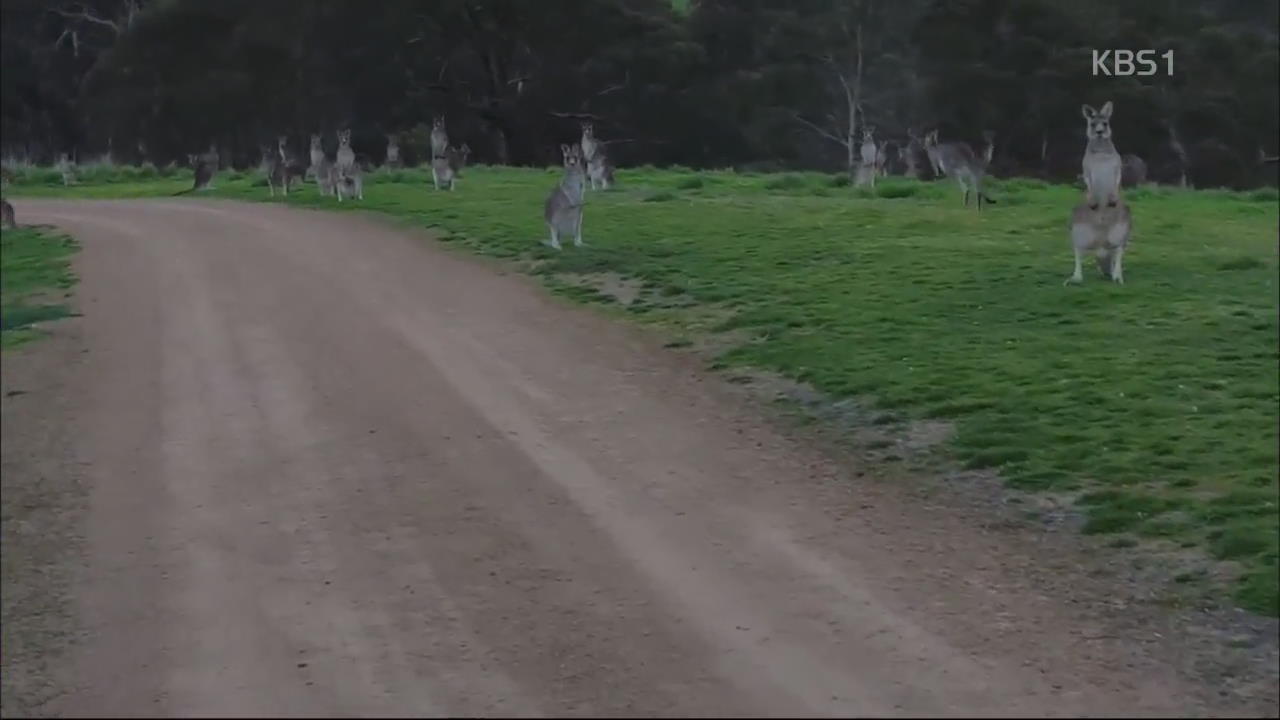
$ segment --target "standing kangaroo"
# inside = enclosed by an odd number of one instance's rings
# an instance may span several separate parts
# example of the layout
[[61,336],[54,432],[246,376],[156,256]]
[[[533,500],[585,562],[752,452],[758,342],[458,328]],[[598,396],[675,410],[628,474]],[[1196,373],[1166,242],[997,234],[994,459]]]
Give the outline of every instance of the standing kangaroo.
[[921,171],[919,160],[924,151],[924,144],[918,133],[913,129],[908,128],[907,132],[908,142],[899,152],[904,165],[904,171],[907,176],[916,179],[920,179]]
[[281,149],[283,138],[281,138],[274,150],[268,147],[263,148],[263,161],[267,182],[271,196],[274,198],[277,186],[281,188],[283,195],[287,197],[290,183],[290,169]]
[[447,148],[444,157],[432,158],[432,173],[434,186],[438,191],[442,184],[447,186],[450,191],[454,190],[456,181],[460,175],[461,170],[465,167],[467,159],[471,151],[468,144],[464,143],[460,148]]
[[860,163],[857,172],[857,186],[869,184],[874,190],[877,171],[878,148],[874,140],[874,126],[868,126],[863,128],[863,139],[859,149]]
[[321,134],[311,134],[310,157],[311,165],[310,170],[322,196],[332,195],[335,191],[336,177],[336,169],[333,162],[329,160],[323,149]]
[[335,165],[340,170],[348,169],[355,165],[355,154],[351,145],[351,129],[337,130],[338,148],[335,157]]
[[1083,174],[1089,208],[1095,210],[1102,204],[1114,209],[1119,201],[1123,160],[1113,144],[1110,123],[1113,108],[1112,101],[1107,101],[1098,111],[1088,105],[1082,105],[1082,113],[1086,121],[1087,146],[1082,160]]
[[307,173],[306,179],[318,179],[316,172],[320,163],[325,157],[322,142],[322,136],[318,133],[311,133],[310,138],[309,156],[310,164]]
[[16,229],[17,227],[14,207],[6,200],[0,198],[0,224],[10,229]]
[[1120,199],[1115,206],[1090,207],[1086,197],[1072,211],[1070,234],[1074,255],[1074,269],[1063,285],[1083,283],[1082,264],[1085,253],[1094,253],[1099,273],[1118,284],[1123,284],[1123,256],[1129,242],[1132,230],[1132,218],[1130,208]]
[[592,190],[609,188],[613,181],[613,168],[604,149],[604,144],[595,136],[593,123],[585,122],[581,124],[582,134],[579,144],[582,159],[585,163],[586,173]]
[[74,173],[75,165],[70,158],[69,153],[62,153],[59,158],[58,165],[64,185],[67,186],[74,184],[76,181]]
[[964,206],[967,208],[971,192],[977,195],[977,209],[981,211],[983,200],[994,205],[995,201],[985,194],[982,185],[985,174],[985,163],[978,158],[968,143],[960,142],[938,143],[938,131],[934,130],[926,136],[926,149],[929,153],[931,162],[936,162],[937,169],[944,175],[956,179],[962,188]]
[[1063,284],[1082,283],[1082,257],[1087,253],[1094,253],[1100,274],[1118,284],[1123,284],[1123,256],[1129,242],[1132,230],[1132,217],[1130,209],[1121,196],[1122,158],[1113,145],[1110,123],[1113,105],[1109,100],[1099,111],[1087,105],[1082,106],[1088,141],[1082,162],[1086,190],[1083,200],[1073,209],[1070,230],[1074,259],[1074,271]]
[[583,246],[582,235],[583,207],[585,199],[585,189],[582,151],[580,146],[561,145],[565,175],[560,183],[547,198],[544,209],[544,218],[550,233],[549,245],[556,250],[561,250],[560,236],[573,235],[575,246]]
[[[179,191],[175,196],[188,194],[193,192],[213,188],[212,183],[218,169],[219,159],[215,148],[211,146],[210,152],[202,154],[188,154],[188,161],[193,169],[193,186],[187,190]],[[263,155],[263,168],[265,173],[268,154],[264,148]]]
[[443,116],[436,116],[433,120],[433,125],[430,135],[430,144],[433,159],[446,157],[448,146],[448,137],[445,125],[445,120]]
[[588,163],[593,160],[601,149],[601,144],[597,139],[594,133],[594,127],[592,123],[584,121],[581,125],[582,134],[580,142],[582,157]]
[[340,203],[344,197],[353,197],[363,201],[363,177],[362,168],[356,163],[355,154],[351,146],[351,131],[347,129],[338,131],[338,139],[339,143],[335,158],[334,184],[335,194]]
[[397,136],[393,133],[387,133],[386,138],[387,143],[384,166],[388,168],[394,169],[401,167],[400,151],[399,142]]

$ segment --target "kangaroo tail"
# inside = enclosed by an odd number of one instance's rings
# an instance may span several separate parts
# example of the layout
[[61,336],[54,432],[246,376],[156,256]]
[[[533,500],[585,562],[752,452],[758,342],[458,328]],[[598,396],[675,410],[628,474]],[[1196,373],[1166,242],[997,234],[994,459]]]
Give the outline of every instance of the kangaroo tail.
[[982,196],[985,201],[990,204],[997,204],[997,201],[993,199],[989,196],[982,192]]
[[188,189],[177,192],[172,195],[174,197],[185,195],[192,193],[195,189],[194,187]]

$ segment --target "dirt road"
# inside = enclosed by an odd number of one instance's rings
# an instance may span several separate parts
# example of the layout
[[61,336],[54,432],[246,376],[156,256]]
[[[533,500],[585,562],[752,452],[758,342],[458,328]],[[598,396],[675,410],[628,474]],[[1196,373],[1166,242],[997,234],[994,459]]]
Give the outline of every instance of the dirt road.
[[[817,452],[780,435],[690,359],[665,352],[650,337],[548,298],[528,281],[373,220],[260,205],[175,200],[115,202],[21,201],[20,219],[57,225],[81,240],[78,332],[84,349],[56,387],[15,397],[7,405],[49,415],[39,428],[6,427],[6,442],[23,445],[60,428],[83,492],[83,559],[67,587],[77,628],[49,671],[54,690],[40,712],[100,716],[749,715],[1048,716],[1220,714],[1172,665],[1128,644],[1100,641],[1090,613],[1020,577],[1014,544],[896,500],[886,489],[853,482]],[[18,353],[7,373],[37,377],[51,369]]]

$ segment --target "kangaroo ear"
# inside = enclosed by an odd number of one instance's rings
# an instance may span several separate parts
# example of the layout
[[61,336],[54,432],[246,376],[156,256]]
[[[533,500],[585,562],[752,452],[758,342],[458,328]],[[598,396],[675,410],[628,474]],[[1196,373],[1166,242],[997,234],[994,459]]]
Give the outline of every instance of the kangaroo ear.
[[568,156],[570,151],[568,144],[561,144],[560,148],[562,155]]
[[1097,112],[1089,105],[1085,103],[1082,107],[1082,113],[1083,117],[1087,120],[1091,119]]
[[1109,119],[1112,113],[1113,107],[1112,101],[1108,100],[1102,107],[1099,112],[1099,115],[1105,119]]

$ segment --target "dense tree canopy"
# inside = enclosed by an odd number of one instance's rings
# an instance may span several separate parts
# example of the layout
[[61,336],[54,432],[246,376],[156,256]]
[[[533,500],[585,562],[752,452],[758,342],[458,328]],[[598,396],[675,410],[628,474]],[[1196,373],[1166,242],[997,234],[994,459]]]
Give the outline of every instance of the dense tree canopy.
[[[577,134],[577,121],[591,119],[623,163],[843,168],[850,138],[866,123],[881,137],[905,144],[908,130],[939,129],[942,136],[977,143],[985,130],[996,134],[995,172],[1070,178],[1076,173],[1083,141],[1080,105],[1114,100],[1117,146],[1145,158],[1157,179],[1173,182],[1184,176],[1197,186],[1243,186],[1273,181],[1278,125],[1277,3],[1252,0],[883,0],[528,0],[272,0],[5,0],[3,6],[3,142],[5,155],[47,161],[60,152],[165,163],[215,144],[239,165],[254,162],[260,145],[282,132],[303,144],[308,133],[352,126],[358,150],[378,160],[388,132],[402,133],[406,155],[420,152],[431,116],[446,115],[452,138],[469,143],[480,162],[549,163],[558,144]],[[1173,76],[1094,77],[1091,62],[1093,48],[1174,50]]]

